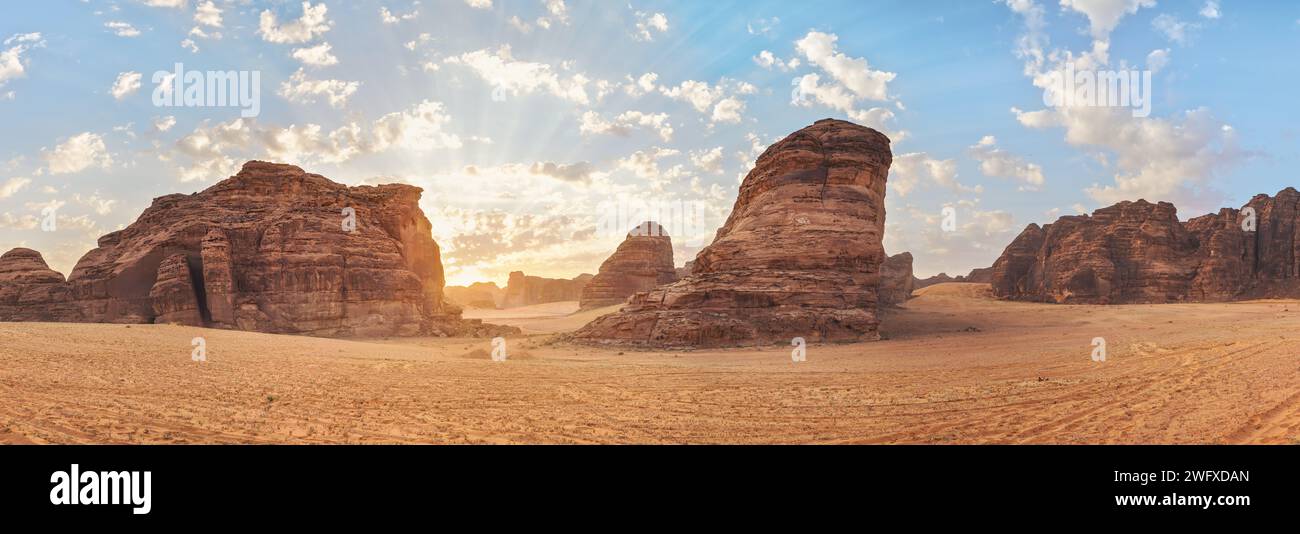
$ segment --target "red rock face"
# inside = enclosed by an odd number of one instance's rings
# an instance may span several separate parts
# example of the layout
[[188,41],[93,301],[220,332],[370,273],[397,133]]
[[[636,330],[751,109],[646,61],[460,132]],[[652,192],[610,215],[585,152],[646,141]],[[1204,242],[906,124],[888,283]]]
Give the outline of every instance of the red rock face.
[[913,263],[913,257],[909,252],[904,252],[885,259],[881,266],[881,272],[878,299],[880,306],[898,306],[906,302],[910,298],[914,288]]
[[801,130],[766,149],[743,182],[731,215],[712,243],[697,255],[690,277],[634,296],[622,311],[599,318],[576,332],[572,338],[579,342],[666,347],[701,347],[788,343],[796,336],[811,342],[879,339],[876,311],[882,249],[885,183],[892,158],[887,137],[874,130],[843,121],[826,119]]
[[[67,298],[53,295],[38,307],[56,311],[53,320],[130,323],[164,322],[265,332],[337,336],[444,334],[472,333],[486,327],[480,323],[460,321],[459,311],[442,300],[443,277],[439,249],[431,236],[431,225],[417,205],[422,190],[403,184],[349,187],[289,165],[249,161],[238,174],[194,195],[175,194],[157,198],[133,225],[100,238],[98,247],[81,258],[66,283]],[[355,215],[355,226],[345,226],[345,207]],[[0,320],[25,320],[21,315],[0,315]]]
[[629,232],[613,254],[603,262],[594,278],[583,288],[580,303],[582,310],[624,303],[634,293],[650,290],[660,285],[671,283],[677,280],[677,273],[674,267],[671,238],[658,223],[648,221]]
[[1246,205],[1255,210],[1256,231],[1243,230],[1243,211],[1228,209],[1180,223],[1173,205],[1168,203],[1124,202],[1098,210],[1091,216],[1068,216],[1041,228],[1031,224],[1005,251],[993,266],[992,286],[995,296],[1011,299],[1067,303],[1153,303],[1191,301],[1223,301],[1235,299],[1300,296],[1300,267],[1296,253],[1300,248],[1300,193],[1290,187],[1274,197],[1259,194]]
[[594,276],[586,273],[572,279],[552,279],[534,276],[527,276],[521,271],[510,272],[502,308],[509,308],[554,302],[573,301],[580,300],[583,289]]
[[38,251],[24,248],[16,248],[0,256],[0,321],[58,321],[65,317],[74,317],[77,311],[70,301],[69,289],[62,275],[50,269]]

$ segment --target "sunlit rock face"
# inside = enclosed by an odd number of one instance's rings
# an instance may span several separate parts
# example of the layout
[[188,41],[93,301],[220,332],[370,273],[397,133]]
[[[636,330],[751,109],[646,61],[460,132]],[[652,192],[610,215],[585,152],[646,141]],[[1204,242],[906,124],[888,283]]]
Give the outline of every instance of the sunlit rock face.
[[647,221],[632,229],[610,257],[603,262],[595,276],[583,289],[580,304],[582,310],[624,303],[634,293],[650,290],[658,286],[676,281],[678,277],[674,265],[671,238],[661,225],[652,221]]
[[603,316],[573,334],[577,342],[658,347],[703,347],[787,343],[800,336],[809,342],[879,340],[876,312],[881,265],[885,257],[881,242],[885,218],[884,201],[886,180],[892,160],[888,137],[874,130],[844,121],[827,119],[794,133],[765,150],[743,182],[731,214],[713,242],[696,256],[689,277],[633,296],[620,312]]
[[56,321],[132,323],[168,323],[265,332],[335,336],[352,336],[474,333],[485,325],[460,320],[458,309],[444,304],[442,292],[444,281],[439,249],[431,236],[431,225],[418,206],[421,188],[402,184],[349,187],[289,165],[253,161],[245,164],[238,174],[194,195],[175,194],[157,198],[132,225],[99,238],[98,247],[86,254],[61,286],[47,272],[41,282],[53,287],[38,291],[39,284],[26,280],[39,271],[27,253],[17,253],[27,266],[23,280],[1,281],[4,292],[20,291],[32,311],[14,312],[0,307],[0,320],[34,320],[37,315]]
[[1125,201],[1087,215],[1063,217],[1043,227],[1031,224],[1009,245],[994,265],[991,284],[995,297],[1042,302],[1103,304],[1208,301],[1300,296],[1300,193],[1289,187],[1275,196],[1257,195],[1241,210],[1228,208],[1184,222],[1179,221],[1175,207],[1167,202]]

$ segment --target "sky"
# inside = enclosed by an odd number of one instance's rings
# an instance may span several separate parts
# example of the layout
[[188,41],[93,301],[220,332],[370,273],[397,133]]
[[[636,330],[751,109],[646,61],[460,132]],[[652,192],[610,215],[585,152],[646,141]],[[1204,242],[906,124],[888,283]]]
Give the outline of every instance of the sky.
[[[200,191],[235,173],[250,158],[291,163],[349,185],[403,182],[424,188],[421,206],[432,222],[450,284],[505,280],[511,270],[560,279],[594,272],[632,226],[617,207],[650,206],[692,214],[665,222],[680,266],[707,244],[731,210],[740,182],[767,146],[823,117],[841,118],[876,128],[891,138],[894,157],[886,198],[886,252],[912,252],[918,277],[987,267],[1023,228],[1128,200],[1171,201],[1183,220],[1300,184],[1300,108],[1295,99],[1300,73],[1289,58],[1300,49],[1300,2],[1187,0],[717,1],[442,0],[438,1],[52,0],[5,3],[0,21],[0,251],[22,246],[41,251],[52,268],[67,274],[101,235],[130,225],[156,196]],[[1150,112],[1062,99],[1051,75],[1074,71],[1147,72]],[[258,106],[174,106],[166,89],[178,63],[186,72],[243,72],[258,89]],[[52,232],[40,225],[52,207],[57,223]]]

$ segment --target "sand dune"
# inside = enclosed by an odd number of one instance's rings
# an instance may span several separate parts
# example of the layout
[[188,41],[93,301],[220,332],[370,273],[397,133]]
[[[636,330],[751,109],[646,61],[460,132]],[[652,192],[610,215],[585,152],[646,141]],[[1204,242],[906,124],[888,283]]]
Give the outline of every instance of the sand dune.
[[[868,443],[1300,443],[1300,301],[1184,305],[1064,306],[994,301],[977,284],[942,284],[923,289],[902,309],[885,312],[880,343],[808,347],[807,362],[791,363],[789,347],[683,352],[634,352],[547,343],[551,335],[535,334],[509,339],[510,362],[491,362],[488,339],[417,339],[335,340],[157,325],[0,323],[0,442],[26,443]],[[580,319],[555,305],[549,315],[534,309],[512,319],[539,331],[554,331]],[[191,338],[206,337],[208,363],[191,361]],[[1107,339],[1107,362],[1091,360],[1093,337]]]

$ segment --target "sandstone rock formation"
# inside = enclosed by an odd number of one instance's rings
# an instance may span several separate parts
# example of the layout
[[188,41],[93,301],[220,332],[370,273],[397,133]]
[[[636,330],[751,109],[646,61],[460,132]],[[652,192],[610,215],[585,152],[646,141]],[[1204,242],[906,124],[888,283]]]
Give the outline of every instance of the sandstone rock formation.
[[887,137],[877,131],[840,120],[825,119],[798,131],[766,149],[742,183],[732,213],[711,244],[697,255],[692,274],[683,280],[632,296],[622,311],[600,317],[573,334],[577,342],[664,347],[701,347],[788,343],[797,336],[811,342],[879,339],[876,311],[882,249],[885,185],[892,158]]
[[[1091,216],[1067,216],[1045,226],[1030,225],[1010,244],[993,266],[992,287],[995,296],[1009,299],[1065,303],[1155,303],[1189,301],[1223,301],[1235,299],[1300,296],[1300,193],[1289,187],[1273,197],[1258,194],[1241,210],[1227,208],[1180,223],[1174,205],[1165,202],[1127,201],[1095,211]],[[1243,228],[1251,217],[1247,208],[1254,211],[1254,228]]]
[[584,273],[572,279],[553,279],[526,275],[520,271],[510,272],[502,307],[509,308],[554,302],[573,301],[580,300],[583,289],[594,276]]
[[897,306],[906,302],[911,296],[914,288],[913,263],[913,256],[908,252],[904,252],[885,259],[880,268],[880,279],[878,301],[881,306]]
[[[443,275],[438,245],[431,238],[431,225],[418,206],[421,188],[400,184],[348,187],[293,166],[253,161],[245,164],[239,173],[199,193],[158,197],[131,226],[101,237],[97,248],[84,255],[66,281],[45,267],[38,254],[20,249],[9,252],[1,264],[0,320],[39,320],[128,323],[170,323],[265,332],[337,336],[474,334],[500,331],[475,321],[461,321],[458,309],[443,302]],[[16,311],[3,303],[22,303]]]
[[505,291],[493,282],[477,282],[467,286],[446,286],[445,291],[446,300],[466,308],[493,309],[501,307],[504,301]]
[[16,248],[0,256],[0,321],[58,321],[75,315],[76,311],[70,299],[69,288],[61,274],[50,269],[38,251],[24,248]]
[[658,223],[647,221],[632,229],[613,254],[602,263],[597,274],[582,290],[580,304],[583,310],[624,303],[634,293],[651,290],[655,287],[676,281],[677,275],[674,265],[671,238]]
[[991,266],[986,268],[976,268],[971,270],[969,274],[952,277],[943,272],[939,274],[925,279],[918,279],[914,278],[914,289],[918,289],[941,283],[991,283],[993,268]]
[[686,262],[683,267],[675,268],[675,274],[677,279],[683,279],[691,274],[694,266],[694,260]]

